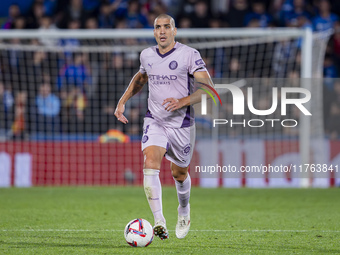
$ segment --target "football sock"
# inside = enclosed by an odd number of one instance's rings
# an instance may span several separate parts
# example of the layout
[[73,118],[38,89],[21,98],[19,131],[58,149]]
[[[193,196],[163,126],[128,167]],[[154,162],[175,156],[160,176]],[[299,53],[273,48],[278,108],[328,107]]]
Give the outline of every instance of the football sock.
[[183,216],[187,216],[189,213],[189,209],[190,209],[188,205],[189,204],[191,185],[191,179],[189,173],[188,173],[187,177],[183,182],[179,182],[175,179],[174,178],[177,191],[177,193],[179,204],[178,211],[179,215]]
[[160,170],[150,169],[145,169],[143,170],[144,174],[144,189],[149,205],[154,216],[154,218],[155,222],[159,221],[163,221],[165,224],[165,219],[163,215],[162,206],[162,193],[161,184],[160,180],[159,175]]

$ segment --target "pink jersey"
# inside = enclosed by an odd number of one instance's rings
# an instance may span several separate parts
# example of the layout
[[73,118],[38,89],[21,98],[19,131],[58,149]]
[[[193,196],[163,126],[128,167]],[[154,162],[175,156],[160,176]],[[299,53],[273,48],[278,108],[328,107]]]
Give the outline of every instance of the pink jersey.
[[206,71],[205,64],[197,50],[177,42],[176,43],[173,49],[163,55],[159,51],[157,46],[150,47],[142,51],[140,57],[141,66],[140,67],[140,71],[143,75],[145,72],[148,76],[149,92],[147,117],[154,118],[160,125],[173,128],[188,127],[194,124],[194,118],[192,106],[185,107],[169,113],[162,104],[165,99],[172,97],[178,99],[185,97],[191,94],[194,86],[194,72],[199,71]]

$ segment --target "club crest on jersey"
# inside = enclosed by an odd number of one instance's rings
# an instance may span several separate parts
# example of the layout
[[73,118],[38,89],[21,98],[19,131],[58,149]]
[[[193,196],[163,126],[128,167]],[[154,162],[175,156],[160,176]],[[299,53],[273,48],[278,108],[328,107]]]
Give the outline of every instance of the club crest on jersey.
[[191,150],[191,144],[187,144],[184,148],[182,152],[186,157],[190,152]]
[[149,139],[147,135],[144,135],[142,139],[142,143],[146,143],[148,140]]
[[169,65],[169,67],[171,70],[175,70],[178,66],[178,63],[175,61],[171,61]]

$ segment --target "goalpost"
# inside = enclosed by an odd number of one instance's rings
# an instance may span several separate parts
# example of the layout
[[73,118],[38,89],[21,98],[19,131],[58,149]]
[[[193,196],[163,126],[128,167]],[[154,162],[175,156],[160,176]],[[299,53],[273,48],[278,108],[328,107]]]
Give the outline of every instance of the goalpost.
[[[146,88],[129,101],[126,110],[130,123],[127,127],[115,121],[113,114],[114,107],[134,73],[139,70],[139,53],[148,46],[155,44],[152,30],[66,30],[38,31],[16,30],[0,31],[0,62],[1,86],[7,100],[0,110],[0,151],[14,157],[18,153],[24,152],[32,155],[31,166],[33,185],[122,184],[141,184],[140,168],[142,160],[140,156],[139,141],[142,130],[142,117],[147,109],[146,103],[147,93]],[[326,46],[331,32],[313,35],[312,31],[292,28],[258,29],[238,28],[240,29],[179,29],[175,39],[199,50],[216,84],[232,83],[244,79],[251,79],[250,83],[255,84],[257,79],[271,78],[274,83],[268,87],[258,85],[254,93],[265,101],[254,102],[259,105],[266,104],[264,97],[269,87],[277,84],[284,86],[279,79],[290,78],[300,78],[298,86],[314,91],[316,95],[305,107],[313,112],[313,119],[299,114],[299,129],[296,134],[290,134],[280,128],[244,131],[213,129],[212,138],[220,141],[238,139],[244,141],[253,139],[276,140],[273,153],[298,151],[301,163],[311,163],[311,139],[316,133],[318,138],[323,138],[322,113],[322,89],[315,82],[311,82],[311,78],[320,78]],[[45,93],[56,96],[51,100],[55,106],[44,110],[42,101],[38,97]],[[205,133],[208,119],[198,117],[198,141]],[[219,108],[210,108],[211,118],[218,116]],[[302,181],[301,186],[308,186],[310,182]],[[266,161],[275,160],[274,154]],[[165,183],[170,174],[163,176]],[[227,100],[230,95],[225,95],[218,89]],[[282,142],[277,149],[278,141]]]

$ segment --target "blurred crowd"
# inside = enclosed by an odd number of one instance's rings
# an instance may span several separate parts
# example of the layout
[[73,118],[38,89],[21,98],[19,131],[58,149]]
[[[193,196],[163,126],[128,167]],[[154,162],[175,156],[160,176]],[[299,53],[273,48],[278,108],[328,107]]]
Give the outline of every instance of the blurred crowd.
[[64,52],[26,51],[0,50],[0,137],[2,129],[10,132],[3,135],[12,139],[21,139],[32,138],[32,134],[66,134],[87,133],[99,134],[104,133],[111,129],[118,129],[133,136],[139,136],[143,116],[142,109],[146,109],[146,100],[147,92],[146,88],[129,102],[127,113],[133,125],[124,125],[116,120],[113,114],[116,104],[123,93],[131,78],[139,67],[138,60],[122,53],[104,53]]
[[194,28],[223,27],[305,27],[310,26],[316,31],[326,30],[333,27],[340,14],[340,2],[335,0],[217,0],[144,0],[140,1],[134,0],[34,0],[30,10],[23,14],[19,5],[13,4],[9,7],[8,16],[3,20],[2,29],[37,29],[56,28],[67,29],[82,28],[86,29],[109,28],[153,28],[154,17],[162,13],[168,13],[174,17],[179,28],[189,27]]
[[[145,108],[146,91],[142,92],[131,102],[127,113],[131,123],[139,123],[127,126],[119,125],[113,115],[115,105],[139,66],[138,55],[125,53],[101,53],[53,52],[1,50],[0,61],[0,130],[10,130],[12,137],[21,139],[34,132],[57,133],[102,133],[112,128],[117,128],[132,136],[139,136],[141,132],[141,124],[144,113],[139,110]],[[340,82],[332,80],[339,76],[340,60],[340,1],[332,0],[215,0],[208,1],[197,0],[34,0],[29,12],[22,12],[19,4],[13,4],[9,7],[8,16],[3,18],[1,25],[2,29],[32,29],[49,30],[58,29],[153,28],[153,20],[161,13],[168,13],[174,17],[178,28],[258,27],[310,27],[315,33],[333,28],[334,34],[327,46],[326,55],[323,66],[323,75],[330,81],[324,83],[324,122],[327,135],[335,139],[340,135]],[[301,45],[292,46],[289,42],[275,45],[267,45],[262,56],[267,62],[261,70],[269,70],[268,73],[253,73],[252,77],[259,75],[263,77],[298,77],[299,69],[295,67],[288,69],[286,61],[293,56],[295,62],[298,54],[291,51],[300,50]],[[219,78],[232,77],[246,77],[252,71],[236,57],[230,57],[226,51],[212,53],[206,52],[201,53],[212,76]],[[54,42],[48,39],[30,42],[34,45],[49,45],[76,46],[81,44],[80,40],[70,39]]]

